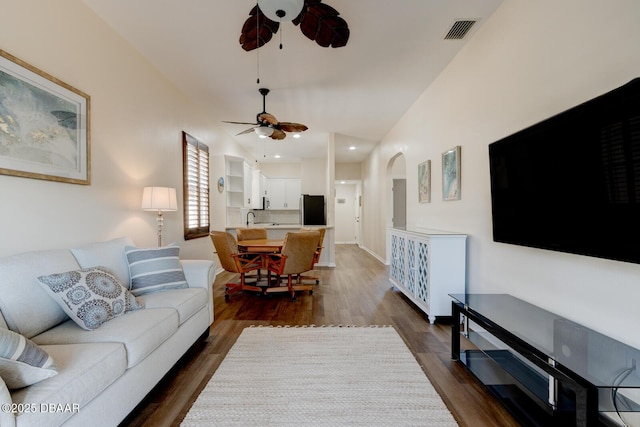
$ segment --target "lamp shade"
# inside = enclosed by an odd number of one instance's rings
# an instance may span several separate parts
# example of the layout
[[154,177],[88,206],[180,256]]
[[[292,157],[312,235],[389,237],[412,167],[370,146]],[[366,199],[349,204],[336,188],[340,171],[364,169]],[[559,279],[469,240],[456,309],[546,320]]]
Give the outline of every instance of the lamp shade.
[[288,21],[292,21],[299,15],[303,8],[304,4],[304,0],[257,0],[261,11],[270,19],[275,22]]
[[273,128],[266,126],[261,126],[254,128],[255,133],[259,136],[259,137],[264,138],[271,136],[273,134],[274,130]]
[[177,206],[176,189],[167,187],[144,187],[141,207],[143,210],[156,211],[177,211]]

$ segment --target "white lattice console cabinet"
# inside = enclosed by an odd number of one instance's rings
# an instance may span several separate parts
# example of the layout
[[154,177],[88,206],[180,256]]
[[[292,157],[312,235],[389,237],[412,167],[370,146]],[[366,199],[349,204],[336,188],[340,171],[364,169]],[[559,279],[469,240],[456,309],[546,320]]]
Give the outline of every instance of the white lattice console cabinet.
[[404,293],[408,298],[427,314],[430,322],[434,323],[437,316],[451,316],[451,299],[447,294],[456,293],[465,293],[466,270],[466,243],[467,235],[436,230],[415,228],[406,230],[394,228],[389,228],[387,246],[390,250],[390,280],[394,286]]

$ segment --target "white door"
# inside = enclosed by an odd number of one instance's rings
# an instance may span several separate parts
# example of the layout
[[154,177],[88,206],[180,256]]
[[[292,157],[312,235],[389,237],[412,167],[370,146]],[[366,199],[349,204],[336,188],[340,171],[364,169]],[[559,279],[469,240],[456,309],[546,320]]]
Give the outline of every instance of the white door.
[[335,209],[335,243],[357,243],[356,228],[356,219],[355,215],[356,209],[356,184],[336,184],[335,188],[336,192]]

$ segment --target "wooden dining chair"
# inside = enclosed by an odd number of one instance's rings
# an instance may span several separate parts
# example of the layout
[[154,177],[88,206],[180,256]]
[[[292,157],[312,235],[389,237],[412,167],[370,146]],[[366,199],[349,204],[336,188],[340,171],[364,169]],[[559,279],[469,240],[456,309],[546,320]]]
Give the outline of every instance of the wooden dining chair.
[[255,283],[251,284],[247,284],[245,274],[254,271],[259,270],[262,264],[262,258],[260,254],[253,253],[239,252],[237,242],[233,235],[227,232],[219,231],[211,231],[210,236],[222,267],[226,271],[240,274],[240,283],[227,283],[225,286],[225,300],[229,299],[230,294],[240,291],[253,291],[262,292],[263,288],[255,285]]
[[[257,228],[251,227],[249,228],[236,228],[237,241],[250,240],[267,239],[267,228]],[[258,269],[255,276],[259,282],[262,279],[261,269]],[[247,249],[246,252],[252,252],[252,249]]]
[[[314,267],[319,262],[323,247],[324,238],[326,233],[326,228],[317,228],[303,227],[301,231],[319,231],[319,237],[317,249],[314,258]],[[306,280],[311,280],[315,281],[315,285],[320,283],[320,273],[312,275],[303,275],[299,276],[299,281]]]
[[[319,231],[305,231],[303,232],[290,232],[286,234],[283,245],[282,250],[280,254],[267,254],[263,255],[270,273],[275,274],[278,278],[275,282],[275,286],[270,286],[265,289],[265,293],[286,292],[290,293],[292,301],[296,301],[296,291],[301,291],[308,290],[311,295],[313,292],[313,285],[307,284],[303,284],[297,279],[294,284],[293,276],[309,271],[313,268],[315,255],[317,248],[319,236]],[[286,287],[281,285],[279,278],[283,276],[287,276],[287,282]]]

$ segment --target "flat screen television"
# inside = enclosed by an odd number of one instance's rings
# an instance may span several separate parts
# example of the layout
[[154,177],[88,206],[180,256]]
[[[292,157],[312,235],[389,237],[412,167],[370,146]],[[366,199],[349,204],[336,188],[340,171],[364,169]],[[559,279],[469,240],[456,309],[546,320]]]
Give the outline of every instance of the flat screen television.
[[493,237],[494,241],[635,263],[640,263],[640,77],[629,83],[489,145]]

